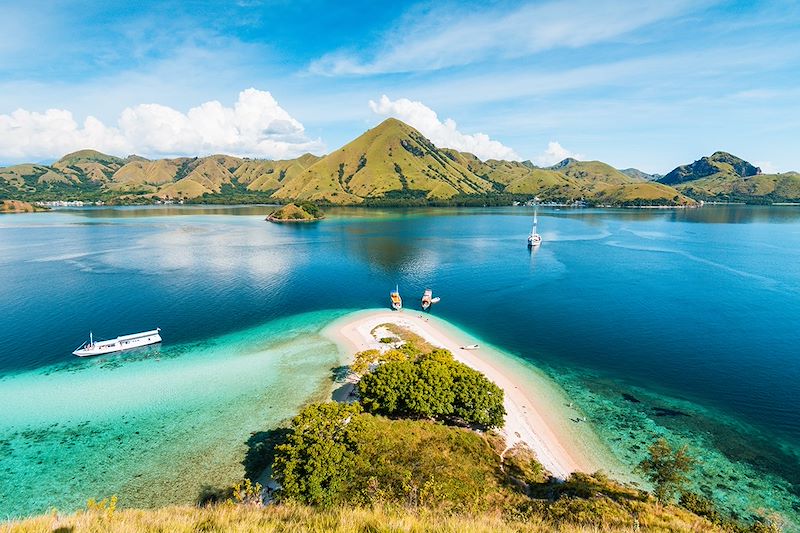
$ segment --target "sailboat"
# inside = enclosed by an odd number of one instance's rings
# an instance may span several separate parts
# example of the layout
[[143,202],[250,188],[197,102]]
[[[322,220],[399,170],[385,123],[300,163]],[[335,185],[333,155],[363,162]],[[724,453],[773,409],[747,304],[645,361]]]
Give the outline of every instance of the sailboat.
[[542,238],[537,232],[537,227],[538,217],[537,208],[535,208],[534,215],[533,226],[530,234],[528,238],[527,245],[530,248],[536,248],[540,246],[542,242]]
[[402,300],[400,296],[399,289],[399,284],[395,290],[390,293],[391,306],[393,310],[402,310]]

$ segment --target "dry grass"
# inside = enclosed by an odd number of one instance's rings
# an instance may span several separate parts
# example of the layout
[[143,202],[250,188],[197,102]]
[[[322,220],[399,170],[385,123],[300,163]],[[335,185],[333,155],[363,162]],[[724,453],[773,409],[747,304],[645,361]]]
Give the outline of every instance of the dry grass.
[[398,337],[400,340],[413,345],[424,353],[428,353],[437,348],[437,347],[426,341],[424,337],[418,335],[412,331],[392,323],[384,323],[374,327],[371,333],[374,337],[377,330],[382,328],[387,330]]
[[[518,520],[505,520],[499,516],[440,515],[424,510],[408,510],[400,508],[339,508],[323,510],[291,505],[270,506],[262,508],[231,505],[201,508],[185,506],[164,508],[153,510],[128,509],[109,514],[101,511],[81,512],[70,515],[45,515],[5,525],[3,530],[10,533],[47,532],[103,533],[108,532],[223,532],[320,532],[352,533],[371,532],[472,532],[481,533],[518,532],[533,533],[557,531],[565,533],[592,532],[634,532],[635,527],[587,526],[572,524],[553,524],[535,517]],[[670,532],[675,531],[718,531],[702,520],[676,514],[672,507],[660,512],[653,512],[640,521],[640,531]]]

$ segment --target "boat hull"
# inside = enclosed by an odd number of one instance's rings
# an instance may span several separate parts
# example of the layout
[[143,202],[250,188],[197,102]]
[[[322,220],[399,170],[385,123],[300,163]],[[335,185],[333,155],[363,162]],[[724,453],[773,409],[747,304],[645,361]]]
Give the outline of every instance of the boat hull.
[[87,357],[96,356],[120,352],[163,342],[158,329],[151,331],[137,334],[118,337],[112,340],[98,341],[90,345],[86,343],[72,353],[79,357]]

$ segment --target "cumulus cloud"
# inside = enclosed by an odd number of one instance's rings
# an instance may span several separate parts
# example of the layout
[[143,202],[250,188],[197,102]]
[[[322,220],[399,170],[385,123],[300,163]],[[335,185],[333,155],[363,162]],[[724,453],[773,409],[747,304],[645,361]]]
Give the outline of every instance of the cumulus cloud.
[[510,148],[482,133],[470,134],[464,134],[458,130],[456,122],[448,117],[443,123],[438,117],[435,111],[418,101],[413,101],[403,98],[392,101],[386,95],[382,95],[378,102],[370,100],[369,105],[374,113],[384,116],[392,116],[405,122],[417,129],[437,146],[449,148],[472,153],[483,160],[494,159],[519,160],[519,156]]
[[278,159],[292,157],[308,151],[319,152],[325,149],[321,140],[311,140],[306,135],[303,125],[282,108],[269,92],[250,88],[240,92],[234,107],[227,107],[217,101],[206,102],[185,113],[160,104],[143,104],[123,109],[115,126],[108,126],[93,116],[88,116],[80,125],[69,110],[50,109],[42,113],[19,109],[9,114],[0,114],[0,160],[15,161],[55,158],[72,151],[89,148],[119,155],[133,153],[149,156],[207,155],[213,153]]
[[582,159],[582,155],[573,152],[565,148],[558,142],[554,141],[550,141],[545,151],[534,157],[532,161],[538,166],[551,166],[567,158]]

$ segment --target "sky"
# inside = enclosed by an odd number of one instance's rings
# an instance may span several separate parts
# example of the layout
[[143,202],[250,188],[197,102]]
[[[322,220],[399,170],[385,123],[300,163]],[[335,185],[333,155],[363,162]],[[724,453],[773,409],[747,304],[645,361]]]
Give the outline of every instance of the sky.
[[366,1],[267,0],[154,2],[0,0],[0,163],[48,162],[76,149],[91,148],[122,156],[134,153],[148,157],[221,154],[278,159],[334,150],[392,115],[411,124],[438,145],[472,152],[482,158],[529,160],[543,167],[572,156],[661,174],[721,149],[772,171],[800,170],[800,0],[753,1],[675,0],[664,2],[605,0],[437,2],[425,3]]

